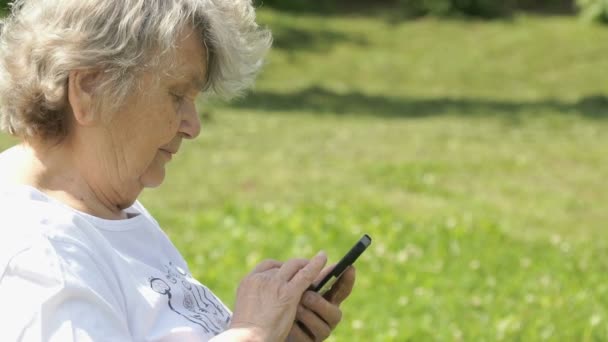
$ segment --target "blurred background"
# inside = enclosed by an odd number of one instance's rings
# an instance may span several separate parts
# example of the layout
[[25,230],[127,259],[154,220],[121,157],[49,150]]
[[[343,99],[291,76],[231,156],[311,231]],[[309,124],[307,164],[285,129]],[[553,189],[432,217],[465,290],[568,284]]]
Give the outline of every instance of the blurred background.
[[[608,3],[603,0],[378,0],[374,1],[302,0],[268,0],[257,3],[259,22],[273,31],[275,43],[255,88],[246,96],[230,103],[201,99],[202,135],[186,145],[170,165],[163,187],[143,193],[142,200],[186,257],[195,276],[231,305],[238,281],[256,264],[266,258],[310,257],[323,248],[334,262],[364,233],[370,234],[375,242],[357,262],[357,284],[351,297],[343,305],[344,319],[330,341],[608,341],[608,240],[605,231],[608,220],[608,91],[605,73],[608,67]],[[0,147],[6,148],[16,141],[0,135]]]

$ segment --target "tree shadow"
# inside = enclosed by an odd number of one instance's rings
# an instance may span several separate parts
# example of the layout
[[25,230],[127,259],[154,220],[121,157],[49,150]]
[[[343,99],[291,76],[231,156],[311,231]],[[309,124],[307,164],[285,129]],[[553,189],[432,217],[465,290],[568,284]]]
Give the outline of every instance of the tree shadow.
[[389,12],[400,11],[401,7],[398,0],[382,0],[375,2],[371,2],[363,0],[333,0],[329,1],[323,0],[254,0],[254,5],[258,8],[263,8],[268,7],[286,13],[297,15],[303,14],[327,17],[332,16],[370,16],[383,15]]
[[536,15],[551,16],[575,16],[577,12],[575,0],[519,0],[517,8],[521,11],[531,13]]
[[366,46],[370,43],[362,36],[353,36],[349,34],[337,31],[317,27],[315,28],[299,28],[291,24],[279,21],[269,23],[273,36],[273,48],[284,50],[288,52],[297,51],[302,49],[320,52],[324,52],[328,51],[339,43],[346,43],[361,46]]
[[482,99],[460,98],[438,98],[420,99],[412,98],[370,95],[359,92],[338,93],[318,86],[314,86],[294,93],[282,93],[258,91],[229,105],[234,108],[288,113],[292,112],[313,112],[319,115],[350,115],[373,116],[388,118],[413,118],[443,115],[482,116],[501,116],[507,119],[517,120],[520,115],[525,115],[548,112],[572,115],[579,115],[594,119],[608,119],[608,97],[601,95],[592,95],[575,102],[569,102],[551,98],[538,101],[509,101]]
[[[274,41],[273,48],[289,52],[295,52],[301,50],[306,50],[320,52],[327,52],[338,43],[346,43],[365,47],[371,44],[364,36],[356,36],[343,32],[316,27],[299,27],[292,21],[288,20],[289,16],[304,15],[311,15],[324,17],[335,16],[364,17],[373,17],[380,18],[392,25],[400,24],[404,21],[409,21],[422,17],[404,11],[397,3],[387,2],[375,5],[367,2],[348,2],[322,5],[325,1],[317,4],[310,3],[306,0],[301,0],[305,2],[297,6],[284,1],[279,1],[268,6],[285,13],[290,13],[287,17],[275,16],[267,24],[272,30]],[[575,6],[573,0],[520,0],[515,10],[541,15],[576,15]],[[505,22],[512,22],[513,16],[509,15],[486,18],[482,16],[454,16],[443,17],[443,20],[459,21],[464,20],[471,22],[479,21],[498,20]]]
[[[415,19],[420,17],[422,13],[417,13],[414,6],[404,6],[404,0],[378,0],[373,2],[362,0],[288,0],[254,0],[258,8],[268,7],[281,12],[296,15],[311,15],[327,17],[334,16],[354,16],[377,17],[386,19],[390,22]],[[493,20],[502,20],[517,12],[546,16],[573,16],[577,14],[576,0],[511,0],[507,10],[500,15],[489,16],[471,14],[457,16],[462,20],[488,19]],[[469,2],[472,6],[474,3]]]

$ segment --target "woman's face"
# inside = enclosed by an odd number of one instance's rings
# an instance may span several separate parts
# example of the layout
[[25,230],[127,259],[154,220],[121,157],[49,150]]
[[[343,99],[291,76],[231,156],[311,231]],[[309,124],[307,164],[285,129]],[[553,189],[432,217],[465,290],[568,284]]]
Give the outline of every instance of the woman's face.
[[185,30],[175,52],[171,57],[176,67],[171,70],[161,70],[160,75],[151,73],[144,74],[139,89],[127,99],[126,103],[119,112],[113,114],[107,126],[108,147],[115,165],[114,177],[119,177],[122,183],[139,182],[138,187],[154,187],[161,184],[165,175],[165,166],[178,151],[183,138],[192,139],[200,133],[200,123],[194,100],[202,87],[202,83],[205,78],[205,52],[200,34],[190,29]]

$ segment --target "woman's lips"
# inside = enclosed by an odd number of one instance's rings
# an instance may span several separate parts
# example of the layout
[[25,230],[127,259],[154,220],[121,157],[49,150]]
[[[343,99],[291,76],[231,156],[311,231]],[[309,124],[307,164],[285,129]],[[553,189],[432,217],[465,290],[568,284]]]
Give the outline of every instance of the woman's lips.
[[167,159],[172,159],[172,157],[175,153],[176,152],[172,152],[164,149],[160,149],[161,152],[169,158]]

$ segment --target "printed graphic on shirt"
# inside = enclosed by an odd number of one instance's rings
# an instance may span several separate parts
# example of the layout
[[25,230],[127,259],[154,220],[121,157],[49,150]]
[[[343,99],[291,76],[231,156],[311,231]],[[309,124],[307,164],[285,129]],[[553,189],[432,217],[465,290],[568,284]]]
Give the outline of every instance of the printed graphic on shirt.
[[166,272],[162,278],[152,277],[149,279],[151,288],[158,293],[167,296],[168,306],[172,311],[190,321],[202,327],[206,333],[218,334],[225,330],[230,320],[230,315],[217,298],[206,287],[202,286],[195,281],[192,276],[179,267],[175,266],[172,262],[165,266]]

